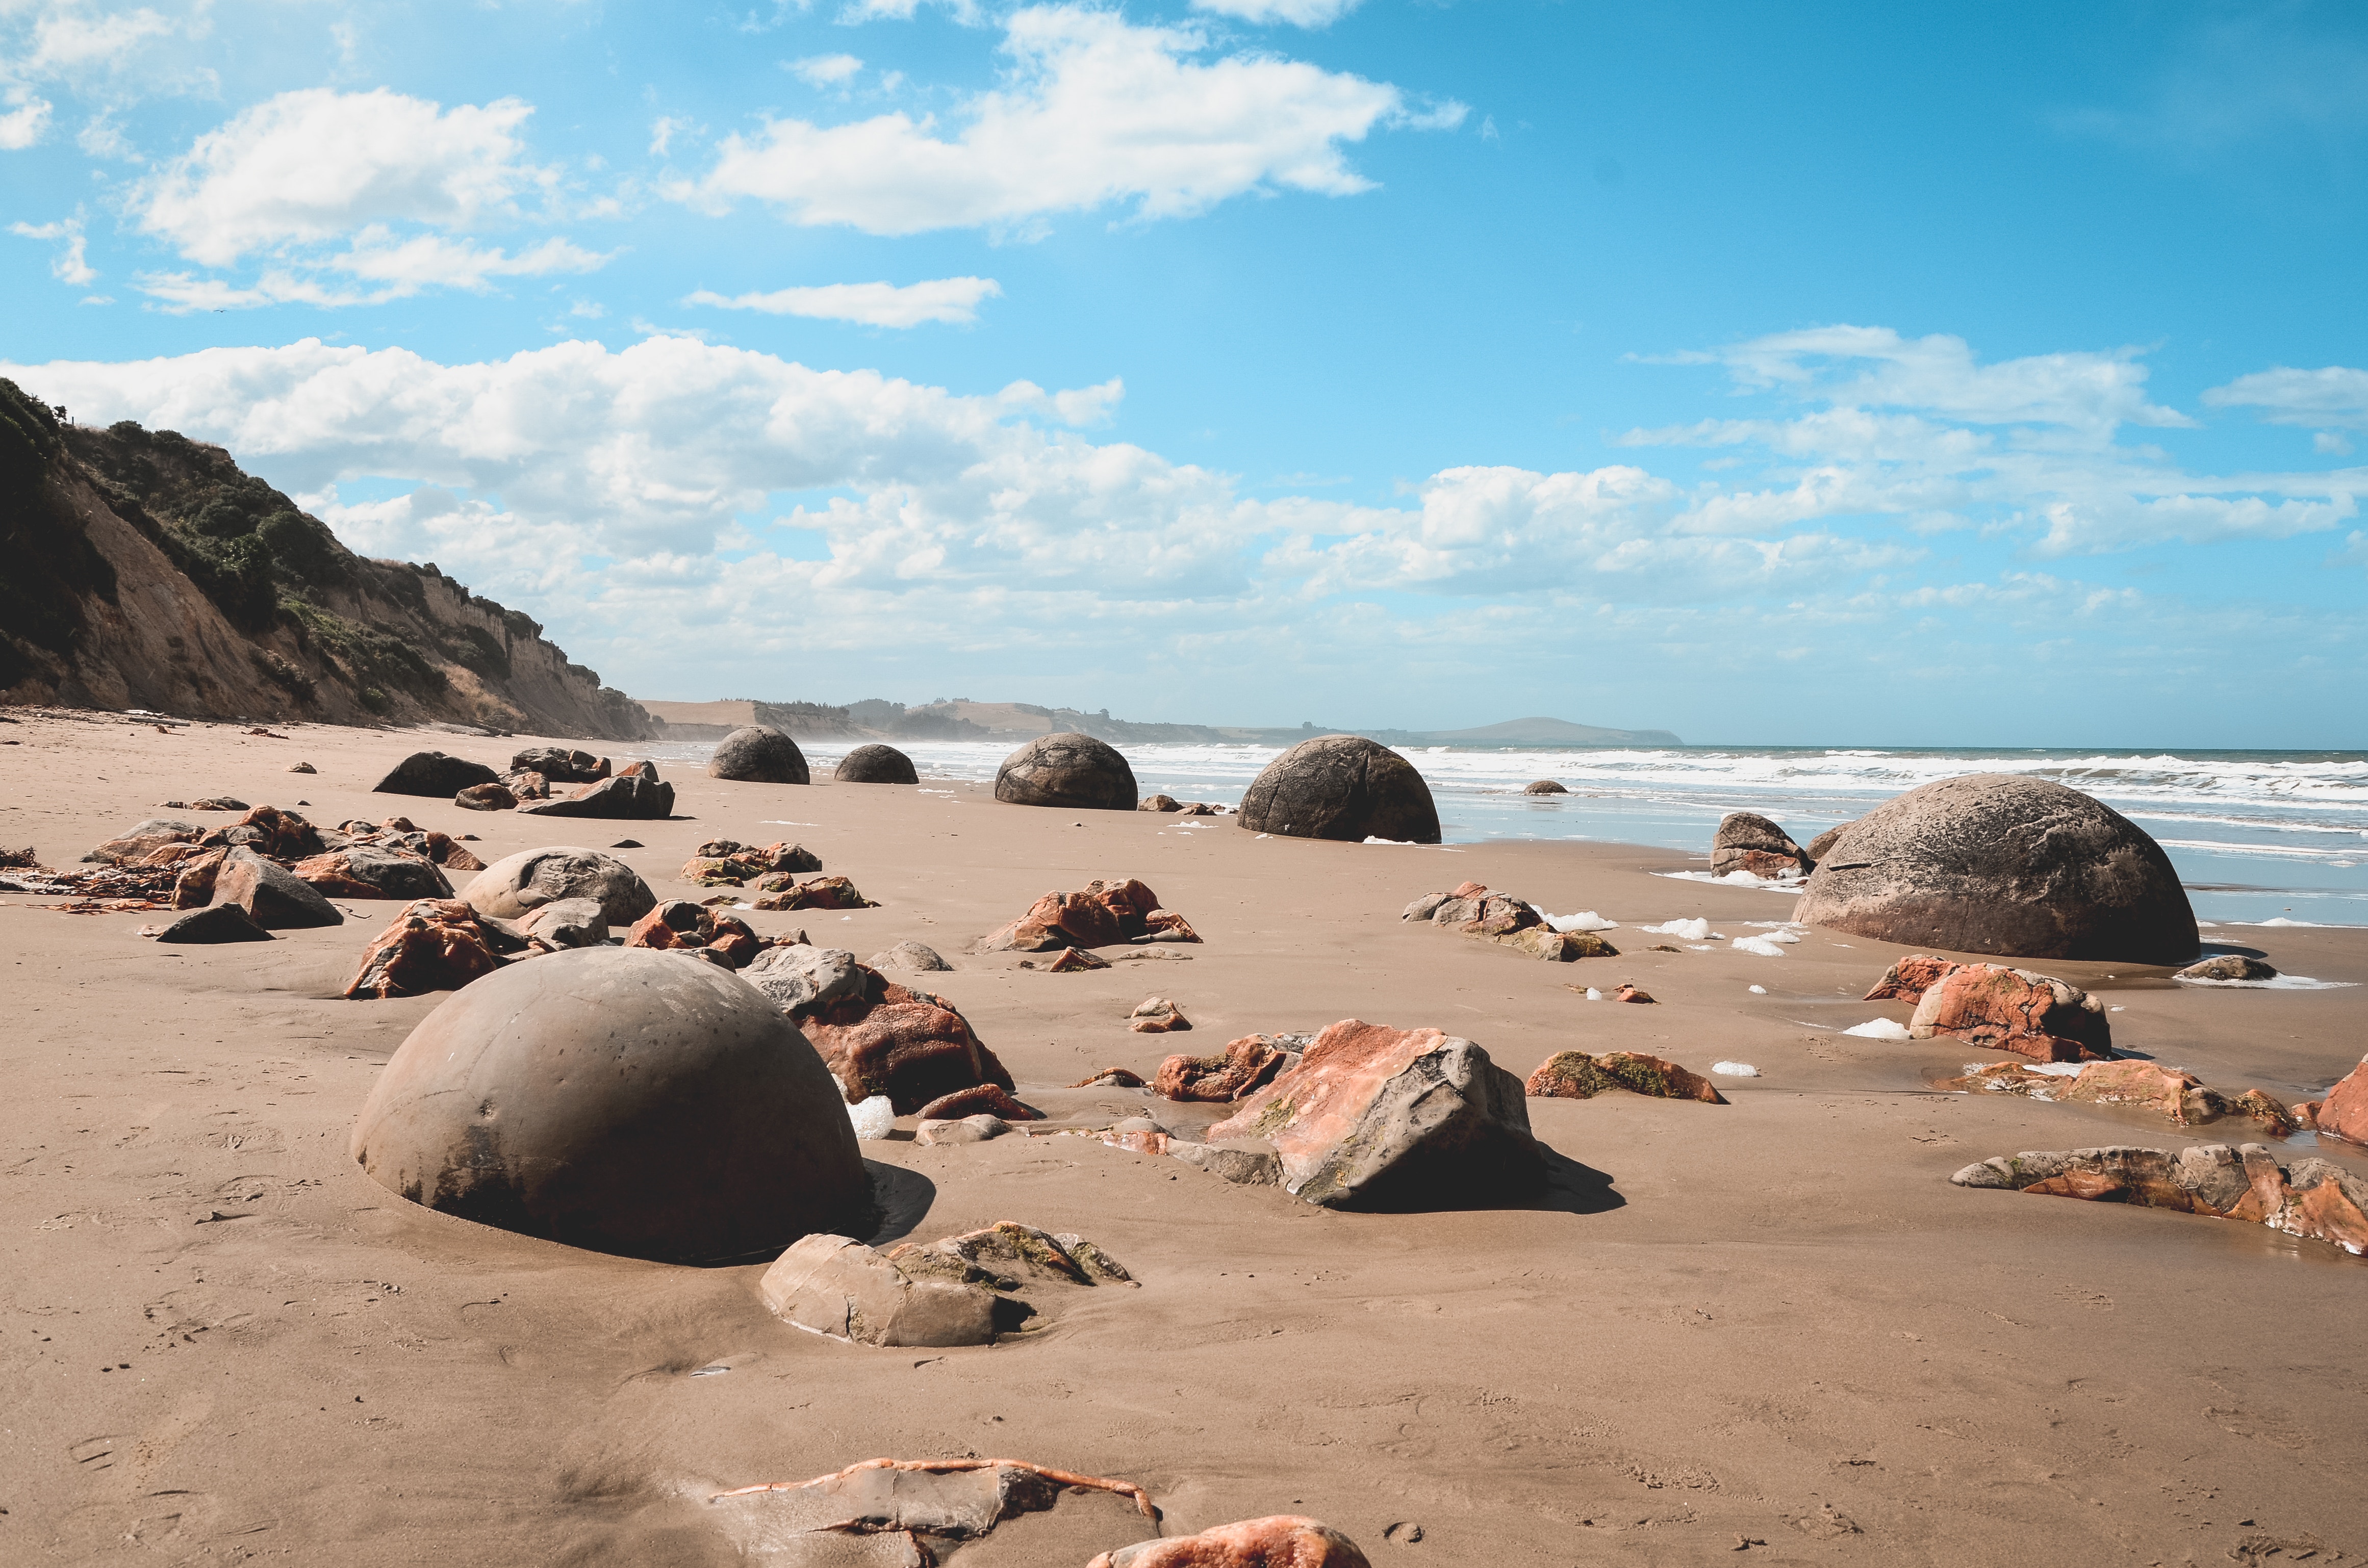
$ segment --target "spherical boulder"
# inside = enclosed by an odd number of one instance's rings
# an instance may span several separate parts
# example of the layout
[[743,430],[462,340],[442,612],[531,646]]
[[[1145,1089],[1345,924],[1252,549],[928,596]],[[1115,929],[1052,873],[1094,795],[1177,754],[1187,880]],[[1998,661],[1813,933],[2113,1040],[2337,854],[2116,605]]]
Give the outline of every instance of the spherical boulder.
[[1105,743],[1079,733],[1054,733],[1033,739],[1011,754],[999,767],[995,787],[996,799],[1008,803],[1075,809],[1134,810],[1138,801],[1137,783],[1125,756]]
[[792,738],[768,725],[749,725],[734,730],[719,743],[708,767],[709,776],[724,780],[805,785],[811,782],[809,769],[802,752]]
[[917,784],[917,775],[914,764],[905,754],[894,747],[879,744],[868,744],[855,748],[845,756],[836,767],[833,777],[837,783],[889,784]]
[[2152,838],[2121,814],[2079,791],[2039,778],[1994,773],[1941,780],[1901,794],[1846,827],[1810,876],[1794,919],[1873,938],[1925,948],[2022,958],[2094,960],[2176,966],[2192,960],[2201,949],[2192,909],[2170,861]]
[[668,1262],[708,1263],[772,1253],[817,1230],[862,1236],[871,1228],[871,1189],[841,1094],[821,1058],[774,1004],[727,971],[669,952],[590,947],[512,965],[464,986],[419,1023],[381,1072],[351,1135],[350,1153],[373,1180],[414,1202],[478,1222],[590,1249]]
[[1269,834],[1353,842],[1371,837],[1427,844],[1440,843],[1442,835],[1434,802],[1424,778],[1402,756],[1371,740],[1353,735],[1329,735],[1301,742],[1271,761],[1247,790],[1238,814],[1241,827]]
[[1565,794],[1569,792],[1565,785],[1554,779],[1541,779],[1531,782],[1524,788],[1523,794],[1534,796]]
[[644,881],[627,863],[598,851],[577,846],[552,846],[519,852],[488,866],[461,891],[461,897],[481,915],[504,919],[520,919],[546,904],[567,899],[592,899],[599,903],[605,919],[610,926],[629,926],[656,905],[656,898]]

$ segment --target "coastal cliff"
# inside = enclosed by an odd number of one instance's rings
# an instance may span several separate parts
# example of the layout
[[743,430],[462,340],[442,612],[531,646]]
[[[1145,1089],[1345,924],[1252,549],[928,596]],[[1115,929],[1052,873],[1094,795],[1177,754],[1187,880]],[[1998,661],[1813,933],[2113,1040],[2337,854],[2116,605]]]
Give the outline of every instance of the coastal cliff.
[[544,638],[534,619],[472,593],[433,566],[359,557],[285,495],[241,470],[223,449],[124,421],[104,430],[70,425],[9,381],[0,379],[0,552],[11,564],[0,577],[0,704],[45,703],[118,710],[138,708],[192,717],[393,725],[442,722],[564,737],[628,741],[653,737],[660,729],[639,706]]

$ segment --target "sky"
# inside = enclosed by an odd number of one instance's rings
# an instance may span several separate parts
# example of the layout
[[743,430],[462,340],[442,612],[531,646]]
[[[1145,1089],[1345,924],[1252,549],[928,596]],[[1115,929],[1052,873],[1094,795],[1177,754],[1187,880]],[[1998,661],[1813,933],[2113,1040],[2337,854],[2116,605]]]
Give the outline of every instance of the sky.
[[0,371],[90,425],[127,418],[221,444],[367,553],[425,561],[529,615],[610,683],[646,699],[1019,700],[1183,722],[1450,729],[1531,714],[1675,731],[1696,744],[2368,747],[2368,9],[2356,4],[1846,6],[1211,0],[1114,6],[883,0],[670,5],[0,2]]

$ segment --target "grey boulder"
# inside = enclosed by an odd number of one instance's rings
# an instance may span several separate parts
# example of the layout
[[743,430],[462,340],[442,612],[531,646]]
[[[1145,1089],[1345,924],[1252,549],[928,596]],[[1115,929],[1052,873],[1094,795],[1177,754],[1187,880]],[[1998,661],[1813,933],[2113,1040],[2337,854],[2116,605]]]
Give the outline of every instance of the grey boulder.
[[553,949],[575,949],[606,944],[609,926],[601,903],[596,899],[578,897],[556,900],[535,908],[517,923],[520,933]]
[[460,895],[482,915],[518,921],[541,907],[564,900],[582,898],[596,902],[609,926],[630,926],[655,906],[657,901],[646,883],[628,864],[598,851],[577,846],[555,846],[522,851],[497,861],[475,876]]
[[844,1235],[810,1234],[791,1246],[762,1276],[757,1289],[768,1310],[795,1325],[833,1337],[881,1346],[952,1346],[989,1344],[996,1335],[996,1295],[984,1286],[948,1279],[910,1278],[879,1251]]
[[167,925],[155,939],[175,944],[212,944],[273,940],[268,932],[255,923],[244,907],[235,903],[219,903],[185,914]]
[[672,816],[676,794],[673,786],[660,780],[654,767],[645,762],[634,765],[634,769],[563,795],[519,805],[518,813],[558,817],[662,820]]
[[491,767],[433,751],[413,753],[397,765],[372,788],[376,791],[424,797],[451,797],[470,786],[497,781],[499,776]]
[[879,744],[868,744],[852,749],[837,765],[833,776],[837,783],[917,784],[917,773],[910,757],[895,747]]
[[934,949],[919,942],[906,940],[873,956],[869,966],[876,970],[896,969],[919,972],[951,971],[954,967]]
[[214,885],[214,903],[238,905],[258,926],[269,929],[341,926],[344,917],[319,892],[281,867],[241,845],[229,850],[217,873]]
[[1851,824],[1810,877],[1793,917],[1802,922],[1905,946],[2005,956],[2182,965],[2197,958],[2200,945],[2192,905],[2168,857],[2148,835],[2108,806],[2066,786],[2022,776],[1992,774],[1940,780],[1900,795]]
[[1005,803],[1082,810],[1135,810],[1138,793],[1136,780],[1125,757],[1108,744],[1080,733],[1058,733],[1037,737],[1011,753],[999,767],[995,785],[995,799]]
[[349,1153],[373,1180],[413,1202],[482,1223],[596,1250],[667,1262],[710,1263],[774,1253],[812,1232],[869,1231],[875,1212],[871,1187],[838,1086],[810,1043],[778,1009],[727,971],[662,951],[604,947],[552,954],[490,972],[450,995],[413,1031],[382,1071],[356,1124]]
[[861,995],[865,985],[863,971],[850,952],[802,943],[767,948],[758,953],[740,975],[785,1011],[805,1013],[838,1001]]
[[804,785],[810,783],[810,771],[802,752],[792,738],[768,725],[751,725],[734,730],[718,745],[706,769],[711,777],[724,780]]
[[1299,743],[1268,764],[1245,793],[1238,818],[1241,827],[1266,834],[1357,843],[1370,837],[1426,844],[1440,843],[1441,834],[1436,808],[1425,780],[1409,761],[1383,745],[1360,736],[1326,735]]
[[2274,967],[2264,961],[2245,955],[2233,953],[2220,955],[2202,960],[2178,971],[2174,978],[2192,981],[2249,982],[2266,981],[2276,977],[2278,972]]
[[1723,817],[1713,835],[1710,869],[1713,874],[1723,876],[1739,870],[1765,878],[1797,875],[1809,869],[1807,854],[1776,822],[1757,813],[1737,811]]

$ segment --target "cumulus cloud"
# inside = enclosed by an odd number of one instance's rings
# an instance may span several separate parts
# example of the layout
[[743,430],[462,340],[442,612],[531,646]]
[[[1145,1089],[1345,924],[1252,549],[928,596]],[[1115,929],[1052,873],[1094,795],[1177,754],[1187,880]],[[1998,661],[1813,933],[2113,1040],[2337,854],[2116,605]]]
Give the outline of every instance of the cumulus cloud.
[[51,263],[51,275],[67,284],[82,288],[97,280],[98,273],[88,265],[83,217],[78,212],[74,217],[39,225],[17,222],[10,224],[11,233],[30,239],[63,242]]
[[685,303],[899,328],[932,324],[970,324],[976,321],[978,303],[1003,292],[995,279],[962,277],[897,286],[883,281],[799,287],[729,297],[703,290],[688,296]]
[[[2331,366],[2315,369],[2277,368],[2243,376],[2226,385],[2205,391],[2202,399],[2208,406],[2256,408],[2271,423],[2326,430],[2368,429],[2368,369]],[[2349,450],[2348,444],[2331,449]]]
[[23,150],[38,142],[48,125],[53,106],[47,99],[32,98],[0,115],[0,150]]
[[1194,10],[1222,15],[1256,25],[1285,24],[1312,28],[1323,28],[1358,6],[1360,0],[1190,0]]
[[1024,7],[1008,17],[1001,49],[1008,62],[1005,85],[964,101],[949,126],[896,113],[830,128],[798,119],[771,120],[760,133],[727,137],[706,175],[669,188],[675,198],[719,211],[744,199],[763,201],[800,225],[843,224],[882,235],[972,226],[1019,227],[1058,213],[1132,201],[1140,218],[1187,217],[1235,196],[1279,187],[1344,197],[1372,187],[1349,166],[1343,149],[1383,124],[1452,125],[1463,110],[1452,103],[1417,116],[1397,87],[1269,56],[1233,54],[1203,61],[1210,40],[1194,29],[1131,25],[1116,13],[1065,6]]

